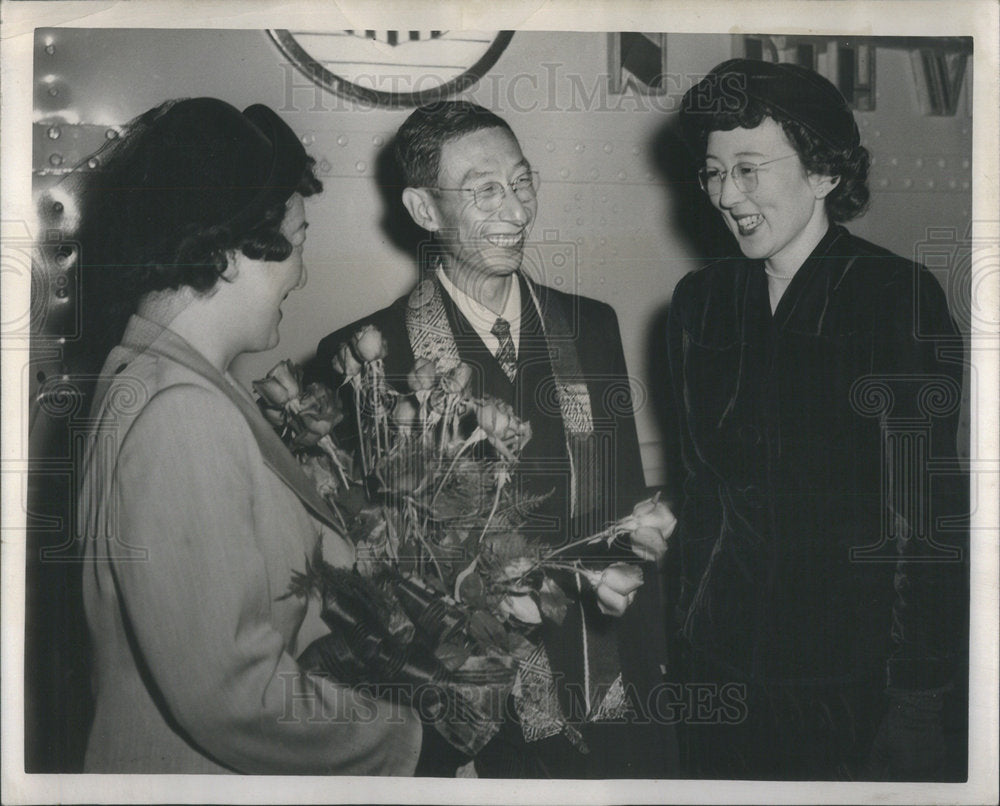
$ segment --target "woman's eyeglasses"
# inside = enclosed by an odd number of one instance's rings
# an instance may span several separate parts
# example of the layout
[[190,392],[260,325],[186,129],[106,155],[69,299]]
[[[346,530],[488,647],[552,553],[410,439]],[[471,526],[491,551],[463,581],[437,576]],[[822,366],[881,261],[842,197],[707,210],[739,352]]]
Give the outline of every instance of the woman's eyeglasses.
[[739,192],[746,194],[754,192],[758,185],[758,170],[765,166],[775,162],[798,156],[794,153],[760,163],[740,162],[736,164],[729,170],[722,170],[711,167],[702,167],[698,172],[698,176],[701,187],[710,197],[720,196],[727,173]]
[[535,200],[540,181],[540,177],[537,171],[532,170],[519,176],[507,184],[496,181],[487,182],[474,188],[427,188],[431,190],[472,193],[475,207],[484,212],[494,212],[501,207],[509,187],[519,201],[526,203]]

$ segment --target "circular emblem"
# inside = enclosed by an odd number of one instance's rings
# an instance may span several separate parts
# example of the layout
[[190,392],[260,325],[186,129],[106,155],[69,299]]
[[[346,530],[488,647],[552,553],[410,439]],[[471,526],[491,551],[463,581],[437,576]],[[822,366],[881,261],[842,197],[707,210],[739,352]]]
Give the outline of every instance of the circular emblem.
[[372,105],[396,107],[418,106],[448,97],[472,87],[495,63],[513,36],[513,32],[348,30],[328,32],[306,32],[275,29],[267,32],[291,64],[316,84],[340,96]]

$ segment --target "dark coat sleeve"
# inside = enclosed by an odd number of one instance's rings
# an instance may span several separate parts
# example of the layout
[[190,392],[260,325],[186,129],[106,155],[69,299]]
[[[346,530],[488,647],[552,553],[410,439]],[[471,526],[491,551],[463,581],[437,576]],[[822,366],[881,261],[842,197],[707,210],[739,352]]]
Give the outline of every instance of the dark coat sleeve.
[[[892,622],[893,653],[888,663],[889,686],[902,689],[929,689],[949,684],[964,665],[968,636],[968,475],[957,462],[956,436],[961,406],[963,348],[940,286],[926,268],[906,266],[884,286],[883,325],[876,340],[874,376],[884,376],[893,401],[883,428],[910,431],[908,423],[925,424],[926,453],[916,478],[908,477],[905,460],[890,465],[890,473],[898,474],[889,486],[887,506],[896,521],[898,559],[895,571]],[[914,493],[918,502],[928,501],[922,513],[907,505],[907,492]],[[923,489],[907,489],[923,480]]]
[[695,594],[721,527],[721,507],[719,503],[719,485],[717,477],[699,458],[687,425],[687,403],[684,393],[686,329],[685,320],[697,315],[699,305],[696,288],[697,276],[688,275],[679,282],[674,292],[668,323],[668,350],[671,379],[680,430],[680,441],[684,467],[683,500],[678,517],[678,525],[670,542],[666,564],[667,586],[676,628],[683,628],[683,616]]

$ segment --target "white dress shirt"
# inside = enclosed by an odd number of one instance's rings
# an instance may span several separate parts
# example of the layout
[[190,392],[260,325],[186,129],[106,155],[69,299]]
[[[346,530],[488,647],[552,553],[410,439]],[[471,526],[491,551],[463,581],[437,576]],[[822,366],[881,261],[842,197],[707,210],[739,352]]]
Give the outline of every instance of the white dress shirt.
[[516,355],[519,350],[519,340],[521,325],[521,301],[520,284],[515,274],[510,277],[510,286],[502,312],[497,314],[456,287],[439,264],[436,270],[438,278],[442,286],[455,303],[459,310],[468,320],[491,353],[496,356],[500,347],[498,338],[491,332],[498,315],[505,319],[509,324]]

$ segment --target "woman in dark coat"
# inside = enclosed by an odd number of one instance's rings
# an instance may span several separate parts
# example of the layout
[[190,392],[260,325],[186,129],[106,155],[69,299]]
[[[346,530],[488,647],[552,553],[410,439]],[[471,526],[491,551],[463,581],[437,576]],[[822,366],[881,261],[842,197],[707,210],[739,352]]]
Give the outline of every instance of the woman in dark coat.
[[683,131],[702,161],[699,182],[733,234],[743,255],[718,261],[683,278],[674,292],[670,326],[670,358],[686,467],[685,500],[673,544],[680,653],[687,682],[714,684],[738,692],[742,707],[720,710],[716,720],[686,720],[688,774],[701,777],[804,779],[941,778],[964,767],[964,747],[948,746],[943,706],[959,683],[967,633],[967,557],[960,528],[942,519],[961,513],[964,479],[957,475],[955,439],[961,394],[962,346],[940,287],[926,269],[850,234],[840,223],[859,215],[866,206],[869,158],[848,105],[832,83],[806,68],[738,59],[722,63],[685,95],[680,118]]

